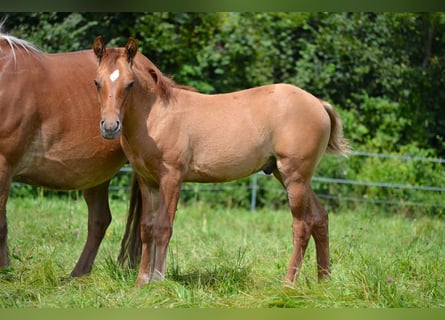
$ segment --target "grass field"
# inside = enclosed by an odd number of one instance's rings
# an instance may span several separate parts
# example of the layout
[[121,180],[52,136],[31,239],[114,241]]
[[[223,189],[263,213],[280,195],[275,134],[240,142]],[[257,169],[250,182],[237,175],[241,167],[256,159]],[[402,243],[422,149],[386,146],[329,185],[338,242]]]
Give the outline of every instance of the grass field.
[[214,209],[199,203],[191,207],[179,207],[168,260],[167,280],[138,289],[134,288],[136,271],[121,268],[115,263],[124,227],[127,204],[121,201],[112,201],[113,220],[102,245],[91,274],[78,279],[67,278],[80,253],[86,236],[86,209],[82,200],[64,200],[39,197],[35,199],[10,199],[8,206],[9,242],[12,268],[0,274],[0,307],[78,307],[158,307],[162,308],[187,307],[243,308],[290,307],[310,308],[315,307],[445,307],[444,257],[445,253],[445,221],[433,217],[409,218],[399,215],[362,211],[335,212],[330,214],[330,227],[332,274],[331,279],[318,284],[316,274],[315,252],[312,240],[308,249],[300,277],[294,287],[283,286],[283,281],[291,249],[290,213],[286,211],[260,211]]

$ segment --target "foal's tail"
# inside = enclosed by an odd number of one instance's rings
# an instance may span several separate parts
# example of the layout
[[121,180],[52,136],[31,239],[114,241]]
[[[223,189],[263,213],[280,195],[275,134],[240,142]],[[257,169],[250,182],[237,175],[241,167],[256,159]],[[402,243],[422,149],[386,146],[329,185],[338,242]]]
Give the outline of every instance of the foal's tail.
[[331,131],[329,140],[327,148],[327,153],[347,155],[350,150],[350,147],[347,141],[343,136],[343,129],[341,120],[338,114],[335,110],[334,107],[327,102],[322,100],[320,100],[328,114],[330,118],[331,124]]
[[123,266],[128,259],[128,266],[131,268],[136,268],[139,263],[141,252],[141,239],[139,225],[142,208],[142,199],[140,189],[134,173],[132,179],[133,180],[132,185],[130,203],[124,237],[123,238],[121,244],[121,249],[118,258],[118,263]]

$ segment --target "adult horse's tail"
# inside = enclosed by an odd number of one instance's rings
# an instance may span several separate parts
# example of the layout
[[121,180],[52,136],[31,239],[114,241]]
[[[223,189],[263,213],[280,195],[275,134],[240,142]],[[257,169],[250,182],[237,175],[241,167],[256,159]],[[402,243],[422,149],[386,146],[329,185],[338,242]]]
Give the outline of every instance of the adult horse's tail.
[[142,202],[141,193],[134,173],[132,179],[133,180],[132,185],[130,203],[124,237],[123,238],[121,244],[121,249],[118,258],[118,262],[123,266],[128,259],[128,266],[131,268],[135,268],[138,266],[141,254],[141,240],[139,224],[142,208]]
[[320,100],[328,114],[330,118],[331,124],[331,132],[326,152],[334,154],[341,154],[346,155],[350,151],[350,147],[347,141],[343,136],[343,129],[341,120],[338,114],[335,110],[334,107],[327,102],[322,100]]

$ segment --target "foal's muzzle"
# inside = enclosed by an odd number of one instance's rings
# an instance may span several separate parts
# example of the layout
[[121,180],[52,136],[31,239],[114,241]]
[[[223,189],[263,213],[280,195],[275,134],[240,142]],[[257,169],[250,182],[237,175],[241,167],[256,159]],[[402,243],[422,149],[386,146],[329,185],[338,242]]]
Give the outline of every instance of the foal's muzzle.
[[122,128],[121,123],[119,120],[110,122],[109,121],[101,120],[100,125],[100,129],[102,136],[106,139],[115,139],[120,133]]

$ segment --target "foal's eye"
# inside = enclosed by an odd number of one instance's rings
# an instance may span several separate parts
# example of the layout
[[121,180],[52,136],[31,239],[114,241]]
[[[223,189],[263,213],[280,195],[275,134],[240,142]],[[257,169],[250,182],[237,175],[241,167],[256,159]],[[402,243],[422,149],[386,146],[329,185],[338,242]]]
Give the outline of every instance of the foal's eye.
[[101,87],[100,83],[96,80],[94,80],[94,83],[97,89],[99,90]]
[[127,85],[126,89],[129,90],[133,87],[134,83],[134,80],[130,81]]

